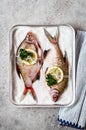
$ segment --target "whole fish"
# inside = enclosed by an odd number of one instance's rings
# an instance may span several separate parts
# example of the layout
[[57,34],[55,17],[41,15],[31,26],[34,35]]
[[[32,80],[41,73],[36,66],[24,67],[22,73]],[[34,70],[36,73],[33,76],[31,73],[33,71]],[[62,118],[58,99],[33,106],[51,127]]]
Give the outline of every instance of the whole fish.
[[44,29],[45,34],[52,45],[52,47],[49,51],[48,49],[48,53],[46,57],[47,60],[46,61],[48,65],[45,71],[45,78],[47,85],[49,91],[52,99],[55,103],[56,102],[64,90],[67,86],[68,82],[68,76],[69,72],[68,65],[68,60],[66,52],[65,51],[65,55],[64,57],[58,43],[59,34],[57,34],[57,32],[55,37],[52,37],[46,29]]
[[40,74],[40,70],[43,63],[43,53],[41,47],[38,42],[35,36],[32,32],[28,32],[25,38],[21,44],[19,46],[17,50],[16,57],[16,66],[17,72],[20,78],[20,74],[22,76],[25,86],[23,93],[20,99],[21,100],[23,100],[25,96],[28,93],[26,92],[30,92],[32,95],[35,101],[36,100],[37,102],[37,97],[35,92],[32,86],[32,83],[39,78]]

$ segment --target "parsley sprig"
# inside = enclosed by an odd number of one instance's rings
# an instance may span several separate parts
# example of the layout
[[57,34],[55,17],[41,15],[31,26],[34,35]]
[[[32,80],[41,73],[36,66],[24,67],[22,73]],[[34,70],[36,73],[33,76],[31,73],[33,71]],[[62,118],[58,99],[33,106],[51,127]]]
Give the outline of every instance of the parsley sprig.
[[28,57],[33,57],[33,53],[25,50],[26,49],[20,49],[20,57],[23,61],[24,60]]
[[47,85],[50,86],[57,84],[57,81],[49,72],[46,76]]

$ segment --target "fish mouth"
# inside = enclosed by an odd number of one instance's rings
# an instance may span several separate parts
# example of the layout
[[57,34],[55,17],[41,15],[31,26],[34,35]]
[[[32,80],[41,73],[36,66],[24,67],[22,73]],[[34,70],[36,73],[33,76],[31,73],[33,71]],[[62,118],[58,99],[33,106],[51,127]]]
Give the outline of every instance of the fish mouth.
[[34,41],[34,36],[32,32],[28,32],[26,36],[26,40],[29,42],[30,42]]
[[52,99],[55,103],[58,99],[58,96],[57,95],[53,95]]

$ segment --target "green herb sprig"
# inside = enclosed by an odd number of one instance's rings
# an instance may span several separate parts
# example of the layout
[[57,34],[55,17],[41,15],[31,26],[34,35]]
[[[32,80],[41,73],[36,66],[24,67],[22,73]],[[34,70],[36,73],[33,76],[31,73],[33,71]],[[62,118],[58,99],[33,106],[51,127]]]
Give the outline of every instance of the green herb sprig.
[[25,50],[26,49],[20,49],[20,57],[23,61],[24,60],[28,57],[33,57],[33,53],[30,52]]
[[47,85],[50,86],[57,84],[57,80],[55,79],[54,78],[49,72],[46,76]]

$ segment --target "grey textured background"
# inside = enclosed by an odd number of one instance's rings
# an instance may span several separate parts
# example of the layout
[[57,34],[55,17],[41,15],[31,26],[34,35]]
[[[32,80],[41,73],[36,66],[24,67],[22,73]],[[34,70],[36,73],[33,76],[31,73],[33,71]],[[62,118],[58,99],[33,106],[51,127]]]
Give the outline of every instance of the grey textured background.
[[12,26],[16,24],[46,24],[57,24],[66,23],[70,24],[77,29],[86,30],[86,1],[84,0],[35,0],[1,0],[0,3],[0,130],[49,130],[67,130],[71,129],[72,130],[71,128],[63,127],[59,126],[57,122],[56,121],[59,109],[55,108],[18,108],[13,105],[9,100],[9,51],[9,31]]

